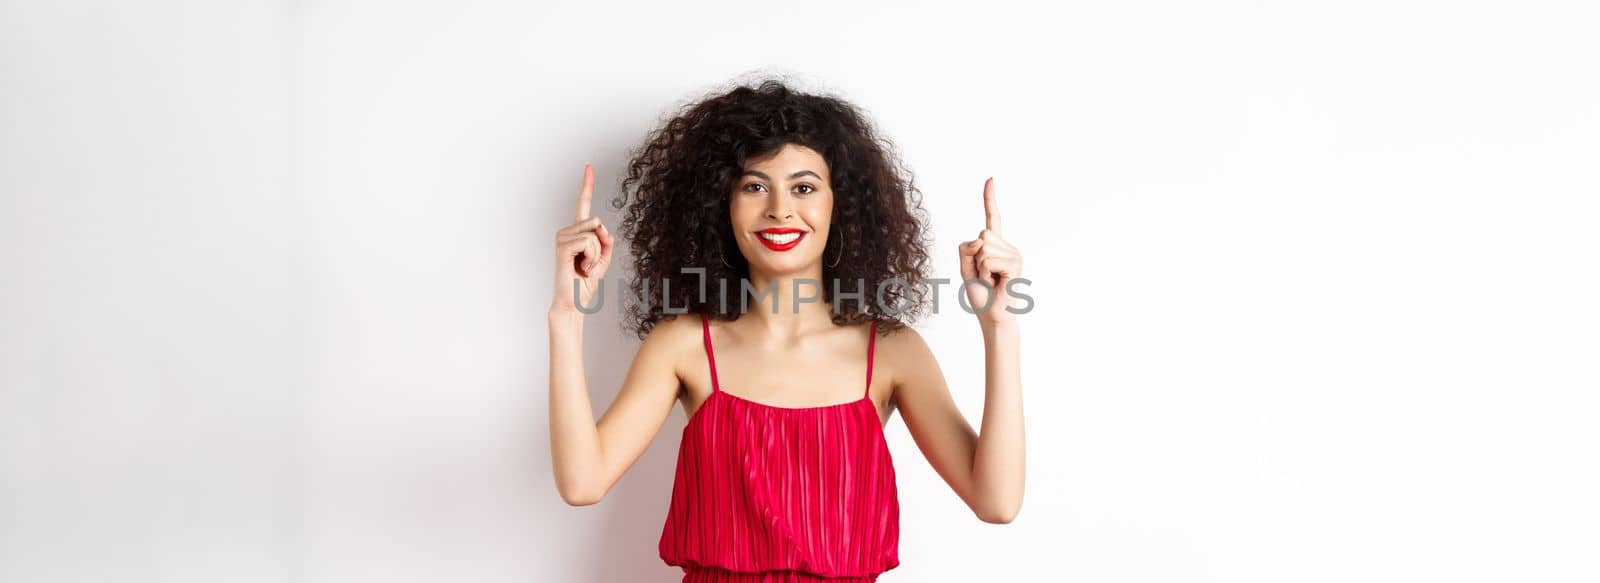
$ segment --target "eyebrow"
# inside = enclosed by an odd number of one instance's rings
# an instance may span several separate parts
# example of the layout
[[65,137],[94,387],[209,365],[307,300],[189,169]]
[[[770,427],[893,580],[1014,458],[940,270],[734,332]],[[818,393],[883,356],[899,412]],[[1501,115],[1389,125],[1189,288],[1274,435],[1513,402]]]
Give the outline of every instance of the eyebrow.
[[[812,176],[821,181],[821,177],[811,170],[800,170],[790,175],[789,178],[793,179],[808,175]],[[754,175],[762,179],[771,181],[771,177],[762,172],[754,170],[747,170],[740,176],[750,175]]]

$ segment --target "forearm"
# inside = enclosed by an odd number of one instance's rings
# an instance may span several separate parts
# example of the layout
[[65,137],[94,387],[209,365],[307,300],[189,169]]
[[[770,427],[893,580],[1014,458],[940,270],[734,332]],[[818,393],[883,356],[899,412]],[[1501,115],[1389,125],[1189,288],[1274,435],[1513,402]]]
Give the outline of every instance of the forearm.
[[601,494],[597,489],[595,476],[599,476],[603,458],[601,445],[584,373],[583,356],[583,314],[574,312],[550,311],[549,316],[549,350],[550,356],[548,398],[548,407],[553,469],[558,489],[564,499],[573,504],[593,503]]
[[1025,469],[1024,425],[1020,370],[1020,335],[1015,318],[981,321],[985,343],[986,365],[986,394],[982,420],[974,456],[972,470],[976,490],[988,516],[984,519],[993,522],[1008,522],[1019,512],[1023,496]]

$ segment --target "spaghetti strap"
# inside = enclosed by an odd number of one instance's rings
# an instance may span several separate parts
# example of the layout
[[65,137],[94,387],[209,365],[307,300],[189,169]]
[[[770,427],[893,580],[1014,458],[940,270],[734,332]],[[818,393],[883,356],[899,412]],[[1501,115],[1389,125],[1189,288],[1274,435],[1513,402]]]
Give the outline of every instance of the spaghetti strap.
[[713,393],[720,391],[715,365],[713,346],[710,334],[708,319],[704,313],[700,313],[700,318],[702,323],[704,344],[709,366],[713,388]]
[[866,387],[864,391],[863,399],[870,398],[871,381],[873,368],[875,343],[877,324],[876,320],[872,320],[871,327],[869,333],[869,345],[867,361]]

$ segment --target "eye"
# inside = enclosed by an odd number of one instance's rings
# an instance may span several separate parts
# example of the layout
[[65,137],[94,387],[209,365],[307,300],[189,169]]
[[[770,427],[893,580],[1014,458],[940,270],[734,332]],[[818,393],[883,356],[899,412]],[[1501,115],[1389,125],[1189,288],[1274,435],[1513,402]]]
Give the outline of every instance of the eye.
[[743,189],[746,192],[753,192],[752,188],[764,188],[763,184],[752,182],[751,183],[747,183]]
[[796,187],[797,189],[801,188],[808,189],[804,192],[801,194],[807,194],[815,192],[815,188],[808,184],[802,184]]

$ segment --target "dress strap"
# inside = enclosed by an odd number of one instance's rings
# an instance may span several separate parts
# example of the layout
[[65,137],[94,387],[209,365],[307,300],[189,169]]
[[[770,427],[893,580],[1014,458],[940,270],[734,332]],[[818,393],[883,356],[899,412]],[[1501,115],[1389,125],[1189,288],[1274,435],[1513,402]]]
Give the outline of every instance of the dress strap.
[[704,345],[708,361],[714,393],[720,391],[715,365],[713,346],[709,328],[709,323],[705,313],[700,313],[700,317],[702,324]]
[[867,363],[866,386],[864,398],[870,397],[871,382],[874,358],[874,353],[877,325],[877,320],[872,320],[869,336],[869,345]]

